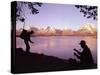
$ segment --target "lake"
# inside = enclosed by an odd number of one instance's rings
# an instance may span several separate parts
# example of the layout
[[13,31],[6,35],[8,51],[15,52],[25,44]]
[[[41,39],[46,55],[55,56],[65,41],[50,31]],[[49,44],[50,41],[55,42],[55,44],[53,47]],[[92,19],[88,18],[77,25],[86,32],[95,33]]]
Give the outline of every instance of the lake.
[[[93,58],[96,64],[97,60],[97,38],[90,36],[39,36],[37,37],[31,37],[31,38],[34,43],[32,44],[30,43],[31,48],[30,51],[35,53],[39,53],[41,54],[41,53],[46,55],[53,56],[63,59],[67,59],[71,58],[78,59],[74,56],[73,52],[74,54],[74,50],[73,50],[74,48],[78,49],[82,49],[81,48],[79,44],[79,43],[81,40],[85,40],[92,53]],[[25,51],[25,45],[23,40],[17,37],[16,40],[16,47],[18,48],[20,47],[24,49]]]

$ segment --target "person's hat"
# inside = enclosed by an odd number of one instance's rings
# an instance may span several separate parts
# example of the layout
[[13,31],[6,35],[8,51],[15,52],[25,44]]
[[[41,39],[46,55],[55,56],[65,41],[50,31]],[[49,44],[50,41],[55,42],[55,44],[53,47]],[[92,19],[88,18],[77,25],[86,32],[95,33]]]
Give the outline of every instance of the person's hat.
[[83,40],[81,40],[79,44],[85,44],[87,43]]

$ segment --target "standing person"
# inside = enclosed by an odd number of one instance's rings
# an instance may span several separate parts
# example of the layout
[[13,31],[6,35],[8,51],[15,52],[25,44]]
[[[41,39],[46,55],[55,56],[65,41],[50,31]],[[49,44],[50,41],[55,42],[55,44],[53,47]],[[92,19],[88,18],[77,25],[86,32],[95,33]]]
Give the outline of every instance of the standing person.
[[[80,43],[79,43],[83,50],[82,52],[79,51],[75,49],[73,50],[75,51],[74,54],[80,61],[81,64],[84,65],[88,66],[91,65],[92,67],[93,63],[93,58],[90,50],[86,44],[87,43],[83,40],[82,39]],[[75,53],[76,52],[78,53]]]
[[29,42],[31,43],[35,43],[33,42],[32,42],[30,38],[31,36],[34,32],[33,31],[29,31],[29,32],[26,30],[24,28],[20,36],[24,41],[24,42],[26,46],[26,52],[29,53],[30,51],[30,47]]

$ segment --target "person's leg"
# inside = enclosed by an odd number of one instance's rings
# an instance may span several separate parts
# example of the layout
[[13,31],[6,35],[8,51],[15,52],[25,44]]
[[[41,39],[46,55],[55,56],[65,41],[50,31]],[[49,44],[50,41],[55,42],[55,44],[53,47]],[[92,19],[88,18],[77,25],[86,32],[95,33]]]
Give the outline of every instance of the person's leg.
[[30,46],[28,41],[24,41],[26,45],[26,52],[29,53],[30,51]]

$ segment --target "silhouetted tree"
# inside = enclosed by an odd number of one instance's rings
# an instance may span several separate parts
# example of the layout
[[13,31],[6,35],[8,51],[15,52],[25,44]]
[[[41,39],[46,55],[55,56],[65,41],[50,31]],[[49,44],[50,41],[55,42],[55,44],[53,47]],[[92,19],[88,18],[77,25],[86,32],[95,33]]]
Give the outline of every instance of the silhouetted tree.
[[97,20],[97,6],[93,6],[81,5],[75,5],[76,8],[80,9],[80,12],[83,13],[83,16],[89,19],[89,18],[93,18],[93,20]]
[[40,13],[39,12],[37,8],[36,7],[36,6],[41,7],[42,3],[36,2],[17,2],[16,11],[16,21],[21,20],[19,21],[24,22],[26,17],[25,13],[24,12],[25,7],[26,8],[30,9],[30,14],[34,14],[32,15],[36,14]]

